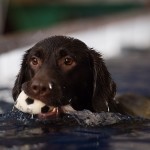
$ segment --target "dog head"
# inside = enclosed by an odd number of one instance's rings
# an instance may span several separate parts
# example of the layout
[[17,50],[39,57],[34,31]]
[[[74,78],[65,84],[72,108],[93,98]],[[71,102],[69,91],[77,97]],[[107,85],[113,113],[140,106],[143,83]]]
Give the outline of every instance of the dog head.
[[68,37],[62,36],[53,36],[39,42],[34,46],[31,49],[27,50],[23,58],[20,71],[19,71],[13,90],[13,97],[15,101],[22,90],[31,98],[38,99],[50,106],[61,107],[69,104],[76,110],[80,110],[87,109],[98,112],[103,111],[108,111],[108,108],[113,111],[114,107],[113,103],[113,99],[115,95],[116,89],[115,83],[113,82],[109,73],[100,54],[94,50],[90,48],[84,43],[80,40]]

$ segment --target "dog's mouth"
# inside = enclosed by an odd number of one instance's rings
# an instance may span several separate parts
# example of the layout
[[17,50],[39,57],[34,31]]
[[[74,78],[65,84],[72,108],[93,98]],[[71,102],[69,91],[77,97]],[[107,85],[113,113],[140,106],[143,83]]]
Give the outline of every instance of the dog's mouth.
[[42,113],[38,114],[38,118],[41,119],[47,119],[55,117],[59,117],[64,114],[69,114],[75,111],[72,107],[71,105],[64,105],[66,106],[56,107],[51,107],[51,110],[45,113]]
[[19,95],[14,105],[17,109],[25,113],[28,113],[32,115],[36,115],[39,117],[37,118],[43,119],[47,119],[53,117],[58,117],[63,114],[70,113],[74,111],[75,111],[70,104],[60,105],[49,105],[45,103],[44,103],[41,101],[30,97],[26,94],[25,93],[23,90]]

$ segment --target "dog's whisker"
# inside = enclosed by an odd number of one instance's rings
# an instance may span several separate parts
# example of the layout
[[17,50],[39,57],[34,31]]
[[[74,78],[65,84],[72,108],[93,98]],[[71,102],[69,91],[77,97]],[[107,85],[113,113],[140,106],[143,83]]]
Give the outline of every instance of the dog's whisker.
[[105,101],[105,103],[107,107],[107,111],[109,112],[110,111],[109,106],[107,101]]
[[15,106],[13,106],[12,111],[14,111]]
[[71,103],[72,99],[73,98],[69,99],[69,103]]
[[59,108],[57,106],[56,108],[56,116],[58,116],[59,112]]
[[33,113],[31,116],[31,119],[35,118],[34,117]]
[[52,84],[51,83],[47,84],[49,85],[50,90],[52,90]]

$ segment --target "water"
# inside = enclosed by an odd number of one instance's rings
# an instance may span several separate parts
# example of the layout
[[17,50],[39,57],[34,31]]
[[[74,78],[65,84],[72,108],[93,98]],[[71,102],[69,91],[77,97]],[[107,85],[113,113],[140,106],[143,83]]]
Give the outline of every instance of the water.
[[36,118],[32,118],[31,115],[25,114],[16,110],[12,112],[11,111],[1,115],[0,118],[0,149],[20,149],[62,149],[60,148],[67,149],[119,149],[139,149],[143,148],[148,150],[150,139],[150,121],[143,119],[134,117],[124,116],[120,114],[110,113],[93,113],[87,110],[76,112],[75,114],[67,115],[61,118],[53,119],[45,121],[41,121]]

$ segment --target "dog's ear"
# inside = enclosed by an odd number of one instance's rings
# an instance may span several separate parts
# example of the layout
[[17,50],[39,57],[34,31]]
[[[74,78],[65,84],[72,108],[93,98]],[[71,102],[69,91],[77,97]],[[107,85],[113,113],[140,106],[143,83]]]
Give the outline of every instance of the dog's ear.
[[21,91],[22,85],[22,83],[24,83],[26,79],[25,76],[27,76],[27,67],[28,69],[27,62],[27,58],[30,50],[31,49],[27,50],[23,57],[23,60],[22,61],[20,70],[15,81],[14,88],[13,86],[12,93],[13,99],[16,100]]
[[115,111],[115,108],[114,97],[116,93],[116,85],[112,80],[110,74],[107,69],[103,60],[100,54],[94,50],[92,49],[91,48],[90,54],[92,59],[93,77],[93,92],[92,103],[94,111],[98,112],[105,111]]

